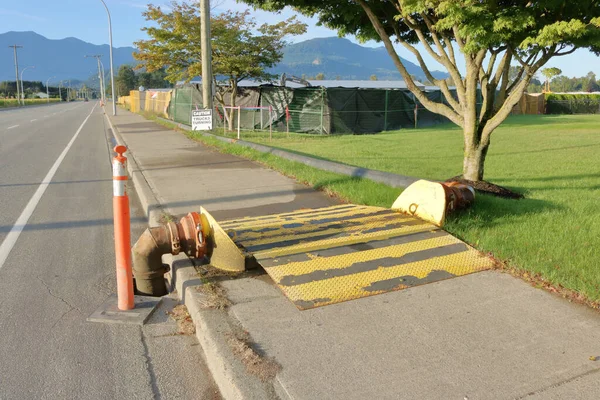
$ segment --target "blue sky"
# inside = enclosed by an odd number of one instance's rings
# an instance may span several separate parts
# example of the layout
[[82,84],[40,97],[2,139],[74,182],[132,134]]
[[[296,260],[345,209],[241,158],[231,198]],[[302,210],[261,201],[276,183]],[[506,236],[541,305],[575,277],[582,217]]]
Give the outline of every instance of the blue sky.
[[[99,0],[23,0],[19,1],[3,1],[0,5],[0,33],[8,31],[34,31],[53,40],[68,37],[75,37],[94,44],[104,44],[108,42],[107,23],[105,11]],[[153,1],[133,0],[105,0],[111,12],[113,28],[114,46],[131,46],[134,41],[145,38],[144,34],[140,29],[147,24],[141,14],[148,2],[158,5],[166,5],[170,1],[158,0]],[[571,55],[554,59],[547,65],[558,67],[568,76],[582,76],[591,70],[600,76],[600,58],[584,50],[579,50]],[[308,32],[304,35],[293,38],[294,42],[313,38],[335,36],[335,32],[323,27],[316,26],[316,20],[304,17],[300,19],[308,24]],[[279,15],[255,10],[254,15],[259,22],[273,22],[294,15],[293,10],[286,10]],[[217,0],[219,5],[212,12],[229,9],[245,10],[247,5],[237,3],[233,0]],[[399,47],[400,55],[414,62],[415,58]],[[380,46],[375,42],[364,44],[370,46]],[[444,70],[441,66],[433,69]],[[426,61],[434,62],[426,56]],[[348,38],[356,42],[353,37]]]

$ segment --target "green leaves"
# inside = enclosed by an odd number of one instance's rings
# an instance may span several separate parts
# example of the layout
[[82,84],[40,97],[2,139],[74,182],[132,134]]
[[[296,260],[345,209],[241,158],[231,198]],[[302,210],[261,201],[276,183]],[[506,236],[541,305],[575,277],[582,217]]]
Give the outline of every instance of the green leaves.
[[[249,11],[241,12],[228,11],[214,16],[211,20],[211,37],[213,72],[214,76],[225,76],[227,81],[238,82],[246,78],[263,79],[271,77],[264,71],[280,61],[287,36],[305,33],[306,26],[294,17],[275,24],[265,24],[258,26]],[[188,3],[172,3],[172,9],[167,13],[158,6],[150,5],[143,15],[155,25],[143,29],[151,39],[135,42],[139,51],[133,56],[142,62],[137,68],[145,67],[150,72],[166,68],[167,79],[172,82],[180,80],[190,80],[197,76],[201,76],[201,51],[200,8],[198,2]]]

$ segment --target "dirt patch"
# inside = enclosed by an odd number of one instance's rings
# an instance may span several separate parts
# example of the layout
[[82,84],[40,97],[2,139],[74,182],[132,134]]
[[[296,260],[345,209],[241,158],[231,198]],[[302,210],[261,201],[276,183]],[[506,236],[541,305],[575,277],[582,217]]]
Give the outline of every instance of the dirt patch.
[[480,193],[489,194],[499,197],[511,199],[523,199],[525,195],[513,191],[504,187],[491,183],[487,181],[472,181],[464,179],[460,176],[456,176],[448,179],[446,182],[457,182],[465,184],[470,186]]
[[171,311],[166,312],[170,317],[176,321],[177,325],[177,330],[176,334],[181,335],[192,335],[196,332],[194,324],[186,306],[184,305],[178,305]]
[[200,300],[200,306],[205,309],[213,309],[224,310],[228,308],[231,304],[230,300],[227,298],[225,289],[222,288],[219,284],[212,282],[207,282],[197,287],[197,291],[205,295]]
[[247,331],[236,335],[230,334],[228,338],[228,343],[235,356],[237,356],[244,365],[248,373],[257,377],[263,382],[272,380],[281,369],[281,366],[272,358],[261,356],[252,348]]

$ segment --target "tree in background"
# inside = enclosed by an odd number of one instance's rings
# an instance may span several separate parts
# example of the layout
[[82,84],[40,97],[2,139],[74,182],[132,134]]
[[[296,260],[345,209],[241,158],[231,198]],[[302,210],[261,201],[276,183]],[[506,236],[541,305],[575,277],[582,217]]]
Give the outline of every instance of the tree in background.
[[558,68],[552,67],[548,68],[545,68],[541,70],[542,75],[546,78],[545,85],[545,92],[551,92],[550,87],[550,82],[554,77],[559,76],[562,72],[563,71]]
[[115,81],[118,96],[125,96],[129,95],[130,91],[137,89],[138,83],[138,78],[135,73],[132,67],[128,65],[120,65]]
[[588,79],[584,90],[589,93],[593,92],[597,92],[600,91],[600,86],[596,81],[596,75],[592,72],[591,71],[587,74],[586,78]]
[[[225,105],[228,97],[230,106],[235,106],[235,100],[238,93],[238,84],[242,79],[273,80],[276,76],[265,71],[274,66],[283,58],[282,50],[287,43],[284,39],[289,35],[300,34],[306,32],[306,25],[297,21],[294,17],[273,25],[265,24],[258,26],[249,11],[241,12],[228,11],[211,17],[212,55],[212,67],[213,77],[208,78],[215,80],[216,98],[220,104]],[[139,52],[133,56],[142,63],[137,68],[145,67],[149,73],[166,67],[166,79],[174,83],[180,80],[189,81],[197,76],[201,76],[201,54],[200,5],[196,2],[190,4],[173,2],[168,12],[164,12],[159,6],[149,5],[143,16],[155,26],[142,28],[151,39],[135,42]],[[229,127],[232,128],[234,110],[232,108],[229,114]]]
[[[242,0],[252,5],[269,11],[279,11],[288,6],[308,16],[316,16],[319,23],[336,30],[341,35],[355,35],[361,40],[373,40],[382,41],[409,89],[423,106],[431,112],[444,116],[463,129],[464,153],[463,172],[464,178],[475,181],[483,179],[485,158],[488,152],[492,133],[505,119],[520,99],[535,74],[552,58],[570,54],[578,48],[587,48],[600,53],[600,9],[596,0],[580,0],[568,3],[552,0],[533,1],[527,0],[357,0],[341,3],[337,0]],[[400,45],[416,58],[427,79],[440,88],[444,99],[440,102],[429,99],[424,91],[419,88],[398,55],[394,44]],[[422,55],[422,50],[446,68],[454,83],[455,91],[450,90],[446,81],[434,78]],[[509,79],[509,71],[512,63],[520,67],[516,79]],[[465,73],[458,66],[458,57],[464,58]],[[478,107],[480,90],[484,103]],[[421,43],[423,50],[414,45]]]
[[316,80],[324,80],[325,78],[325,77],[324,73],[319,73],[313,78]]
[[165,68],[163,68],[150,72],[145,71],[137,73],[138,85],[148,89],[168,88],[172,86],[170,82],[166,79],[167,75]]
[[378,79],[376,75],[374,74],[370,76],[370,80],[373,81],[377,81]]

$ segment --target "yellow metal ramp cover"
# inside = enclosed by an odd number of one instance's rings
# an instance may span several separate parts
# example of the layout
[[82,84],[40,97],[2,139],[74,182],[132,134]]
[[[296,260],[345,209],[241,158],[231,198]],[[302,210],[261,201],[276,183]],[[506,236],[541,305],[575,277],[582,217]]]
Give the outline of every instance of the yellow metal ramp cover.
[[441,229],[414,217],[385,208],[351,205],[342,205],[275,215],[232,220],[221,223],[221,227],[226,231],[236,244],[255,256],[258,261],[290,300],[301,310],[402,289],[492,268],[492,260]]

